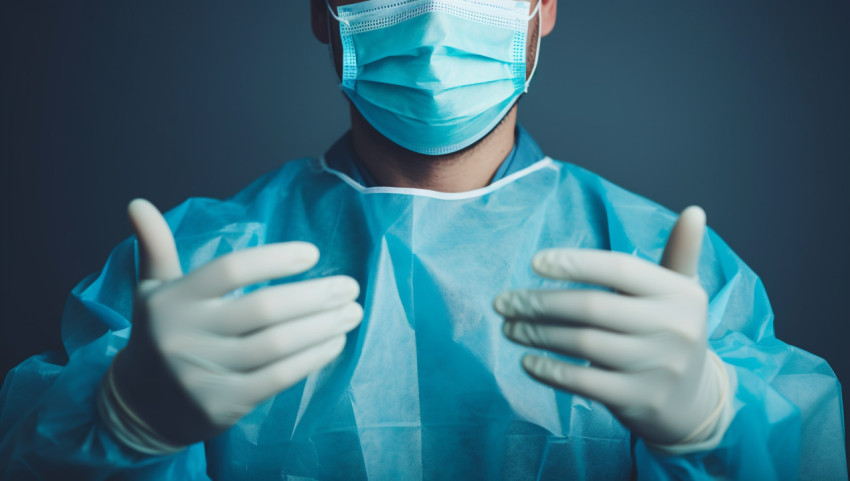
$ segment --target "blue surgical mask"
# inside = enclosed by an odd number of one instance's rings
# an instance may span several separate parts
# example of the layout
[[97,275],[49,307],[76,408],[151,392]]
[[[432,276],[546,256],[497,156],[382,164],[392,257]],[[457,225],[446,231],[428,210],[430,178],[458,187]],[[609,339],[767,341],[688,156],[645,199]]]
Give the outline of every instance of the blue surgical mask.
[[526,46],[528,23],[540,10],[540,2],[530,15],[528,1],[500,0],[369,0],[339,7],[335,14],[330,6],[332,16],[339,21],[343,59],[341,88],[368,122],[388,139],[409,150],[428,155],[440,155],[456,152],[473,144],[491,132],[510,110],[519,96],[527,90],[530,79],[526,80]]

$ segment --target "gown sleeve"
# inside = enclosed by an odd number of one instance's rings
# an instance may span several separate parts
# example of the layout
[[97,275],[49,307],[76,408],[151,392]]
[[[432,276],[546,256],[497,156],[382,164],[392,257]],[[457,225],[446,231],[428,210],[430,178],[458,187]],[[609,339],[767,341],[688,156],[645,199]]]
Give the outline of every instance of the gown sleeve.
[[68,299],[62,318],[62,333],[64,352],[50,352],[31,357],[9,372],[0,391],[0,479],[88,479],[92,480],[119,479],[145,480],[164,479],[207,479],[204,443],[196,444],[172,456],[156,457],[141,455],[123,447],[102,425],[96,413],[96,395],[100,381],[115,354],[125,346],[130,334],[130,316],[136,281],[136,247],[134,239],[128,239],[114,249],[102,271],[87,278],[75,287]]
[[714,232],[709,230],[704,245],[699,279],[710,295],[708,328],[710,346],[736,375],[732,405],[734,417],[719,445],[712,451],[673,456],[655,450],[638,440],[635,450],[638,480],[673,479],[789,479],[834,480],[847,479],[843,416],[840,384],[833,371],[823,359],[778,340],[773,329],[773,314],[762,282]]
[[[102,378],[116,353],[125,347],[130,336],[133,299],[137,283],[138,247],[133,236],[113,249],[102,270],[79,283],[68,298],[61,320],[64,352],[50,352],[32,357],[10,371],[0,390],[0,479],[171,480],[208,480],[205,443],[197,443],[174,455],[157,457],[140,454],[123,446],[104,426],[97,415],[96,396]],[[280,172],[291,168],[298,172],[310,159],[288,163],[280,169],[261,177],[228,201],[192,197],[163,215],[174,235],[183,272],[190,272],[214,258],[240,248],[253,247],[265,242],[268,219],[274,215],[274,206],[287,190],[276,183]]]

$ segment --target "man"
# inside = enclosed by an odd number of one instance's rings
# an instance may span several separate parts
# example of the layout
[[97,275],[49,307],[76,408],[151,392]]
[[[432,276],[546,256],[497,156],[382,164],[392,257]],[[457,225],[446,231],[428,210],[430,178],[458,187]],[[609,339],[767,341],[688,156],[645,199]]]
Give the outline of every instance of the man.
[[554,29],[558,0],[408,0],[310,1],[315,37],[330,45],[345,94],[351,102],[352,130],[321,158],[293,160],[225,202],[192,199],[162,217],[147,201],[134,201],[128,208],[137,236],[117,246],[101,274],[85,279],[74,291],[62,320],[67,362],[52,353],[30,359],[9,374],[0,397],[1,454],[6,476],[156,479],[454,479],[783,478],[832,479],[846,476],[841,404],[837,380],[824,361],[774,339],[770,307],[759,280],[705,224],[700,208],[688,208],[679,217],[578,167],[548,159],[516,123],[516,103],[532,79],[540,40]]

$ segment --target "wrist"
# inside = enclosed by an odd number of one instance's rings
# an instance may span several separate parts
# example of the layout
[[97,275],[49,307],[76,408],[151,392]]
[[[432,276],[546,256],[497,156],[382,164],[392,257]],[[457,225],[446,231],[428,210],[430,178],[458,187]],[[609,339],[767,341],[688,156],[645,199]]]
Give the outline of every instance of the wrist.
[[169,367],[166,360],[152,343],[140,342],[134,343],[132,337],[128,346],[117,355],[112,363],[114,391],[118,393],[130,411],[136,414],[156,433],[169,444],[186,446],[209,438],[219,433],[221,429],[214,425],[204,411],[192,397]]
[[735,372],[726,368],[724,362],[709,348],[706,363],[706,370],[711,372],[711,378],[715,384],[718,395],[717,403],[706,419],[688,435],[678,442],[670,444],[659,444],[647,442],[647,445],[653,449],[667,454],[680,455],[709,450],[716,448],[720,443],[733,418],[732,399],[735,393],[733,388],[737,383]]
[[114,373],[118,354],[102,379],[97,396],[97,409],[101,420],[105,426],[121,444],[139,453],[154,456],[170,455],[183,450],[186,446],[173,443],[168,441],[146,422],[125,400],[117,388]]

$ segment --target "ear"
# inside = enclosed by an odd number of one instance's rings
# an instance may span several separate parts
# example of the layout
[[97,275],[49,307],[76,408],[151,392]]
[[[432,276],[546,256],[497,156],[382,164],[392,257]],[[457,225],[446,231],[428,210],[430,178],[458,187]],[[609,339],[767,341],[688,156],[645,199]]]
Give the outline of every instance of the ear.
[[543,15],[540,36],[545,37],[551,33],[555,26],[557,14],[557,0],[539,0],[541,3],[540,7]]
[[327,20],[328,13],[326,4],[324,0],[310,0],[311,10],[311,24],[314,35],[318,41],[324,44],[329,44],[328,18]]

